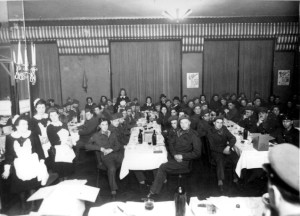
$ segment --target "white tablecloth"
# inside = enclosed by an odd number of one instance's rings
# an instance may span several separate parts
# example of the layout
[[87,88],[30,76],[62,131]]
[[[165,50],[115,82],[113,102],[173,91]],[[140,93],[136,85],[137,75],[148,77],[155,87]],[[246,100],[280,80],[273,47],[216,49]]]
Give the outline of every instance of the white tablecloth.
[[150,145],[146,142],[141,143],[143,144],[138,144],[138,134],[140,129],[145,129],[142,127],[136,127],[131,130],[131,134],[129,142],[125,148],[124,157],[121,168],[120,173],[120,179],[123,179],[129,172],[129,170],[150,170],[159,168],[160,165],[167,162],[167,151],[165,147],[163,135],[162,137],[161,133],[160,126],[156,124],[151,125],[152,129],[151,130],[155,129],[157,136],[157,146]]
[[[262,215],[265,210],[265,207],[262,201],[262,197],[228,197],[222,196],[220,197],[211,197],[204,200],[200,200],[196,197],[191,197],[189,206],[191,210],[195,216],[206,216],[210,215],[207,210],[206,204],[212,204],[216,206],[216,213],[213,215],[218,216],[228,215],[235,216],[255,216]],[[204,204],[200,207],[199,204]],[[237,208],[237,204],[238,206],[240,208]]]
[[[124,203],[118,202],[113,202],[105,204],[99,207],[95,207],[91,208],[88,214],[88,216],[97,216],[101,215],[110,216],[123,216],[127,215],[130,216],[167,216],[172,215],[170,216],[175,216],[175,202],[173,201],[166,201],[162,202],[154,202],[154,208],[151,210],[146,210],[145,208],[145,204],[142,202],[128,202]],[[188,205],[186,205],[186,216],[191,216],[193,215]],[[123,214],[120,209],[119,211],[118,205],[124,212]]]
[[262,168],[262,165],[269,162],[268,157],[268,151],[258,151],[254,148],[253,147],[252,140],[252,136],[250,135],[249,134],[248,139],[243,142],[243,139],[241,135],[239,135],[238,131],[243,131],[243,128],[231,121],[225,120],[225,126],[229,126],[228,128],[231,133],[236,137],[237,141],[234,147],[235,152],[240,156],[235,170],[238,176],[241,177],[241,170],[243,169],[247,169]]

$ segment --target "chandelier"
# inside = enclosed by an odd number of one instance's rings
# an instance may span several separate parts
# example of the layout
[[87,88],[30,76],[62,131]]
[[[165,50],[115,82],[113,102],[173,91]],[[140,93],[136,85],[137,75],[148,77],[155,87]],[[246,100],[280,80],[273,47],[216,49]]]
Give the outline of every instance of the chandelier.
[[32,82],[32,85],[35,85],[36,81],[36,73],[38,70],[36,64],[36,50],[35,43],[34,45],[32,41],[31,44],[31,50],[30,48],[31,56],[31,64],[29,63],[28,58],[27,40],[26,37],[25,19],[24,10],[24,0],[22,1],[23,19],[23,28],[19,28],[24,32],[22,34],[24,42],[24,59],[23,61],[22,55],[22,51],[21,42],[22,38],[19,33],[19,38],[17,54],[17,60],[16,57],[15,51],[13,51],[13,59],[14,63],[16,66],[15,75],[15,79],[18,80],[23,80],[28,79],[31,84]]
[[184,10],[177,8],[176,9],[170,10],[166,10],[162,12],[162,15],[167,18],[172,20],[176,20],[176,22],[180,22],[178,21],[182,20],[188,16],[192,13],[192,10],[190,9]]

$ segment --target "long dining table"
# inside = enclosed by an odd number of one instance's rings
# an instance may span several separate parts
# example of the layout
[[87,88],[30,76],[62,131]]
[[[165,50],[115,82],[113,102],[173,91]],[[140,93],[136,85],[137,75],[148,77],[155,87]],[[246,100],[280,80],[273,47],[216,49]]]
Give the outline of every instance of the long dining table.
[[268,157],[268,152],[270,151],[260,151],[256,150],[253,146],[252,139],[253,141],[253,136],[250,132],[247,140],[244,140],[241,132],[243,132],[244,128],[240,127],[239,125],[232,121],[224,119],[224,124],[229,130],[236,138],[236,144],[234,145],[234,149],[239,156],[239,158],[235,171],[238,176],[241,177],[242,168],[243,169],[249,169],[262,168],[262,165],[269,162]]
[[[127,145],[125,146],[124,157],[121,167],[120,174],[120,179],[122,179],[129,174],[129,170],[151,170],[159,168],[160,165],[167,162],[167,151],[165,145],[164,138],[161,133],[161,126],[155,122],[147,123],[145,118],[138,119],[137,126],[131,129],[130,139]],[[151,139],[154,130],[155,130],[157,139],[157,144],[155,145],[152,144]],[[138,135],[141,129],[142,130],[143,138],[143,142],[141,143],[138,142]]]

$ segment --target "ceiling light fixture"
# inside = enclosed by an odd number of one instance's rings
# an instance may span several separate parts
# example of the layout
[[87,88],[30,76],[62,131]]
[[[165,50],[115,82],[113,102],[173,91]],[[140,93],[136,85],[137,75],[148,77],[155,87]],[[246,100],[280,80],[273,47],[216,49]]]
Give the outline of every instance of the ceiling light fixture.
[[[24,0],[22,2],[23,22],[23,26],[19,26],[18,24],[15,24],[15,28],[17,28],[18,30],[19,40],[18,44],[17,57],[16,59],[16,54],[14,50],[13,53],[13,61],[15,65],[16,63],[15,79],[18,80],[23,80],[28,79],[31,84],[32,82],[32,85],[35,85],[36,81],[36,73],[38,69],[37,70],[36,61],[36,50],[35,43],[34,45],[32,41],[31,44],[31,50],[30,48],[32,64],[29,64],[28,58],[28,54],[29,50],[27,48],[27,41],[26,34],[25,19]],[[22,45],[21,40],[24,40],[24,60],[23,62],[22,51]],[[23,31],[24,32],[20,32],[19,29]]]
[[176,20],[176,22],[178,22],[183,19],[190,15],[192,13],[192,9],[182,10],[178,8],[177,8],[173,10],[166,10],[162,12],[162,15],[167,18],[172,20]]

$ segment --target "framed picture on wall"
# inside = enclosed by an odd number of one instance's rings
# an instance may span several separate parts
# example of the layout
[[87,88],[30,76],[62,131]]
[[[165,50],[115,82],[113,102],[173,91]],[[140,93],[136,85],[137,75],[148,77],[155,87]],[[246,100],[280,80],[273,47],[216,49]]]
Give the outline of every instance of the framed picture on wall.
[[199,88],[199,72],[193,72],[191,73],[187,73],[187,88]]
[[278,70],[278,85],[283,86],[288,86],[290,82],[290,70]]

